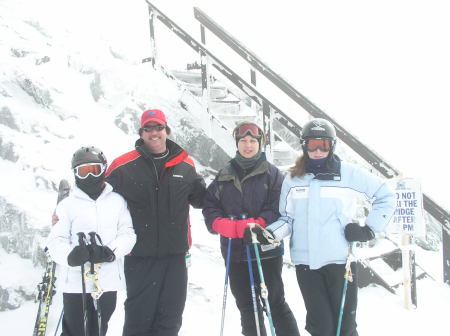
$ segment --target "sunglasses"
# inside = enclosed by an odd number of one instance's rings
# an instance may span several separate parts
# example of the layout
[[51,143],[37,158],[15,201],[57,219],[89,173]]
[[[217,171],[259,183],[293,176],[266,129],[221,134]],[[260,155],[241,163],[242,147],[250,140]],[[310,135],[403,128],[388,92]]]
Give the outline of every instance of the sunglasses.
[[88,175],[92,175],[94,177],[98,177],[105,171],[106,165],[99,163],[88,163],[76,167],[74,168],[74,172],[77,177],[81,179],[84,179],[88,177]]
[[331,144],[330,140],[324,139],[310,139],[306,141],[306,150],[309,152],[313,152],[317,150],[318,149],[323,152],[329,152],[331,148]]
[[154,131],[158,131],[158,132],[163,130],[167,127],[164,125],[159,124],[157,125],[149,125],[142,127],[143,131],[148,132]]
[[258,139],[261,138],[260,130],[259,129],[256,125],[252,124],[243,124],[245,125],[241,125],[236,131],[236,137],[240,138],[249,135],[253,137]]

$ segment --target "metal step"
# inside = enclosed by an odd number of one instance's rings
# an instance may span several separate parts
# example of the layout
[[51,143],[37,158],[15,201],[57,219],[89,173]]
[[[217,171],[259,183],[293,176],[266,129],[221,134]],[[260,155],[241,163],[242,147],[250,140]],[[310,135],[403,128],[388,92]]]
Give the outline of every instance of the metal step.
[[232,115],[236,116],[236,115],[240,114],[241,110],[239,101],[214,101],[210,103],[210,107],[214,114],[219,115]]
[[201,86],[202,80],[200,71],[191,71],[175,70],[171,70],[172,74],[178,79],[186,83],[195,84],[199,86]]
[[216,115],[216,116],[221,122],[224,125],[230,130],[230,133],[238,123],[245,121],[250,121],[255,122],[256,120],[256,115]]
[[[391,251],[378,256],[362,260],[358,260],[357,264],[358,282],[358,287],[361,288],[365,287],[371,284],[376,284],[380,285],[389,291],[395,294],[395,288],[397,288],[403,284],[402,255],[400,249],[395,249]],[[423,270],[420,266],[416,264],[416,271],[417,269],[416,278],[418,280],[427,277],[432,278],[428,273]]]
[[284,142],[278,141],[277,140],[272,148],[272,153],[273,159],[272,157],[273,164],[280,168],[293,166],[292,165],[295,160],[296,156],[297,156],[295,152],[293,152],[289,145],[288,145]]
[[[221,99],[225,99],[228,95],[228,91],[226,87],[220,86],[211,86],[210,89],[210,98],[213,100]],[[193,84],[185,82],[186,83],[184,83],[187,89],[195,95],[197,96],[201,96],[202,94],[202,87],[195,84]]]

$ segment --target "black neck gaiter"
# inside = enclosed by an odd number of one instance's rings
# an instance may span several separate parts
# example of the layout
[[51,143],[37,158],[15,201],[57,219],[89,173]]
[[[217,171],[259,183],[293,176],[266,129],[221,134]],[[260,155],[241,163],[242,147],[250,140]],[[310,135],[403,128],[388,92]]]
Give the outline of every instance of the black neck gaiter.
[[334,180],[338,181],[341,177],[340,171],[341,165],[341,160],[337,155],[333,154],[326,157],[328,158],[314,160],[307,157],[305,161],[305,166],[306,172],[314,174],[316,179],[323,180]]
[[81,179],[76,176],[75,177],[77,187],[79,188],[87,194],[91,199],[96,200],[100,195],[105,187],[104,176],[105,172],[103,174],[97,177],[95,177],[91,175],[87,176],[87,178],[83,179]]

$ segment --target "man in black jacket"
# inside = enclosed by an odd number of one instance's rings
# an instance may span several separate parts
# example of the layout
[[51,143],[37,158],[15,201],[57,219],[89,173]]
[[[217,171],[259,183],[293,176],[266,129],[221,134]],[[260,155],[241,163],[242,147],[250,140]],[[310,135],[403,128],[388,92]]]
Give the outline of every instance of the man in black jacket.
[[201,208],[205,191],[205,181],[196,173],[193,161],[181,147],[166,137],[171,133],[164,114],[161,110],[152,109],[144,111],[141,117],[140,139],[136,141],[135,150],[126,153],[114,160],[107,171],[107,181],[127,200],[137,237],[137,241],[130,255],[125,257],[125,274],[127,286],[127,298],[125,302],[125,319],[123,335],[153,335],[176,336],[181,326],[187,291],[187,274],[185,258],[191,244],[189,217],[189,204],[196,208]]

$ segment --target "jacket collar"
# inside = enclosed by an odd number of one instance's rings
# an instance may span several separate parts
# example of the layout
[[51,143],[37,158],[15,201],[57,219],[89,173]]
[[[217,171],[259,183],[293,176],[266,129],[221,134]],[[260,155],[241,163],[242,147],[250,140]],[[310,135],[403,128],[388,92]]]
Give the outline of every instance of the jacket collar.
[[[81,199],[88,200],[94,202],[96,202],[94,200],[90,198],[88,194],[87,194],[82,190],[75,185],[74,184],[72,194],[76,197]],[[109,183],[105,182],[105,186],[102,192],[98,198],[96,199],[98,200],[104,197],[113,191],[113,188]]]
[[[187,155],[187,153],[177,144],[171,140],[170,139],[166,139],[166,145],[169,150],[169,154],[167,158],[166,162],[169,162],[174,159],[181,154],[182,155],[186,155],[182,158],[181,162]],[[143,140],[140,137],[135,143],[135,147],[138,152],[145,158],[147,159],[152,160],[152,156],[145,145]]]
[[242,193],[242,183],[251,177],[266,173],[268,170],[269,165],[267,160],[262,160],[255,168],[252,172],[247,175],[240,181],[237,173],[230,161],[226,167],[221,170],[218,175],[218,181],[221,182],[232,181],[237,189]]
[[328,180],[341,181],[341,159],[334,153],[325,163],[322,167],[317,167],[312,171],[308,173],[314,174],[314,178],[318,180]]

